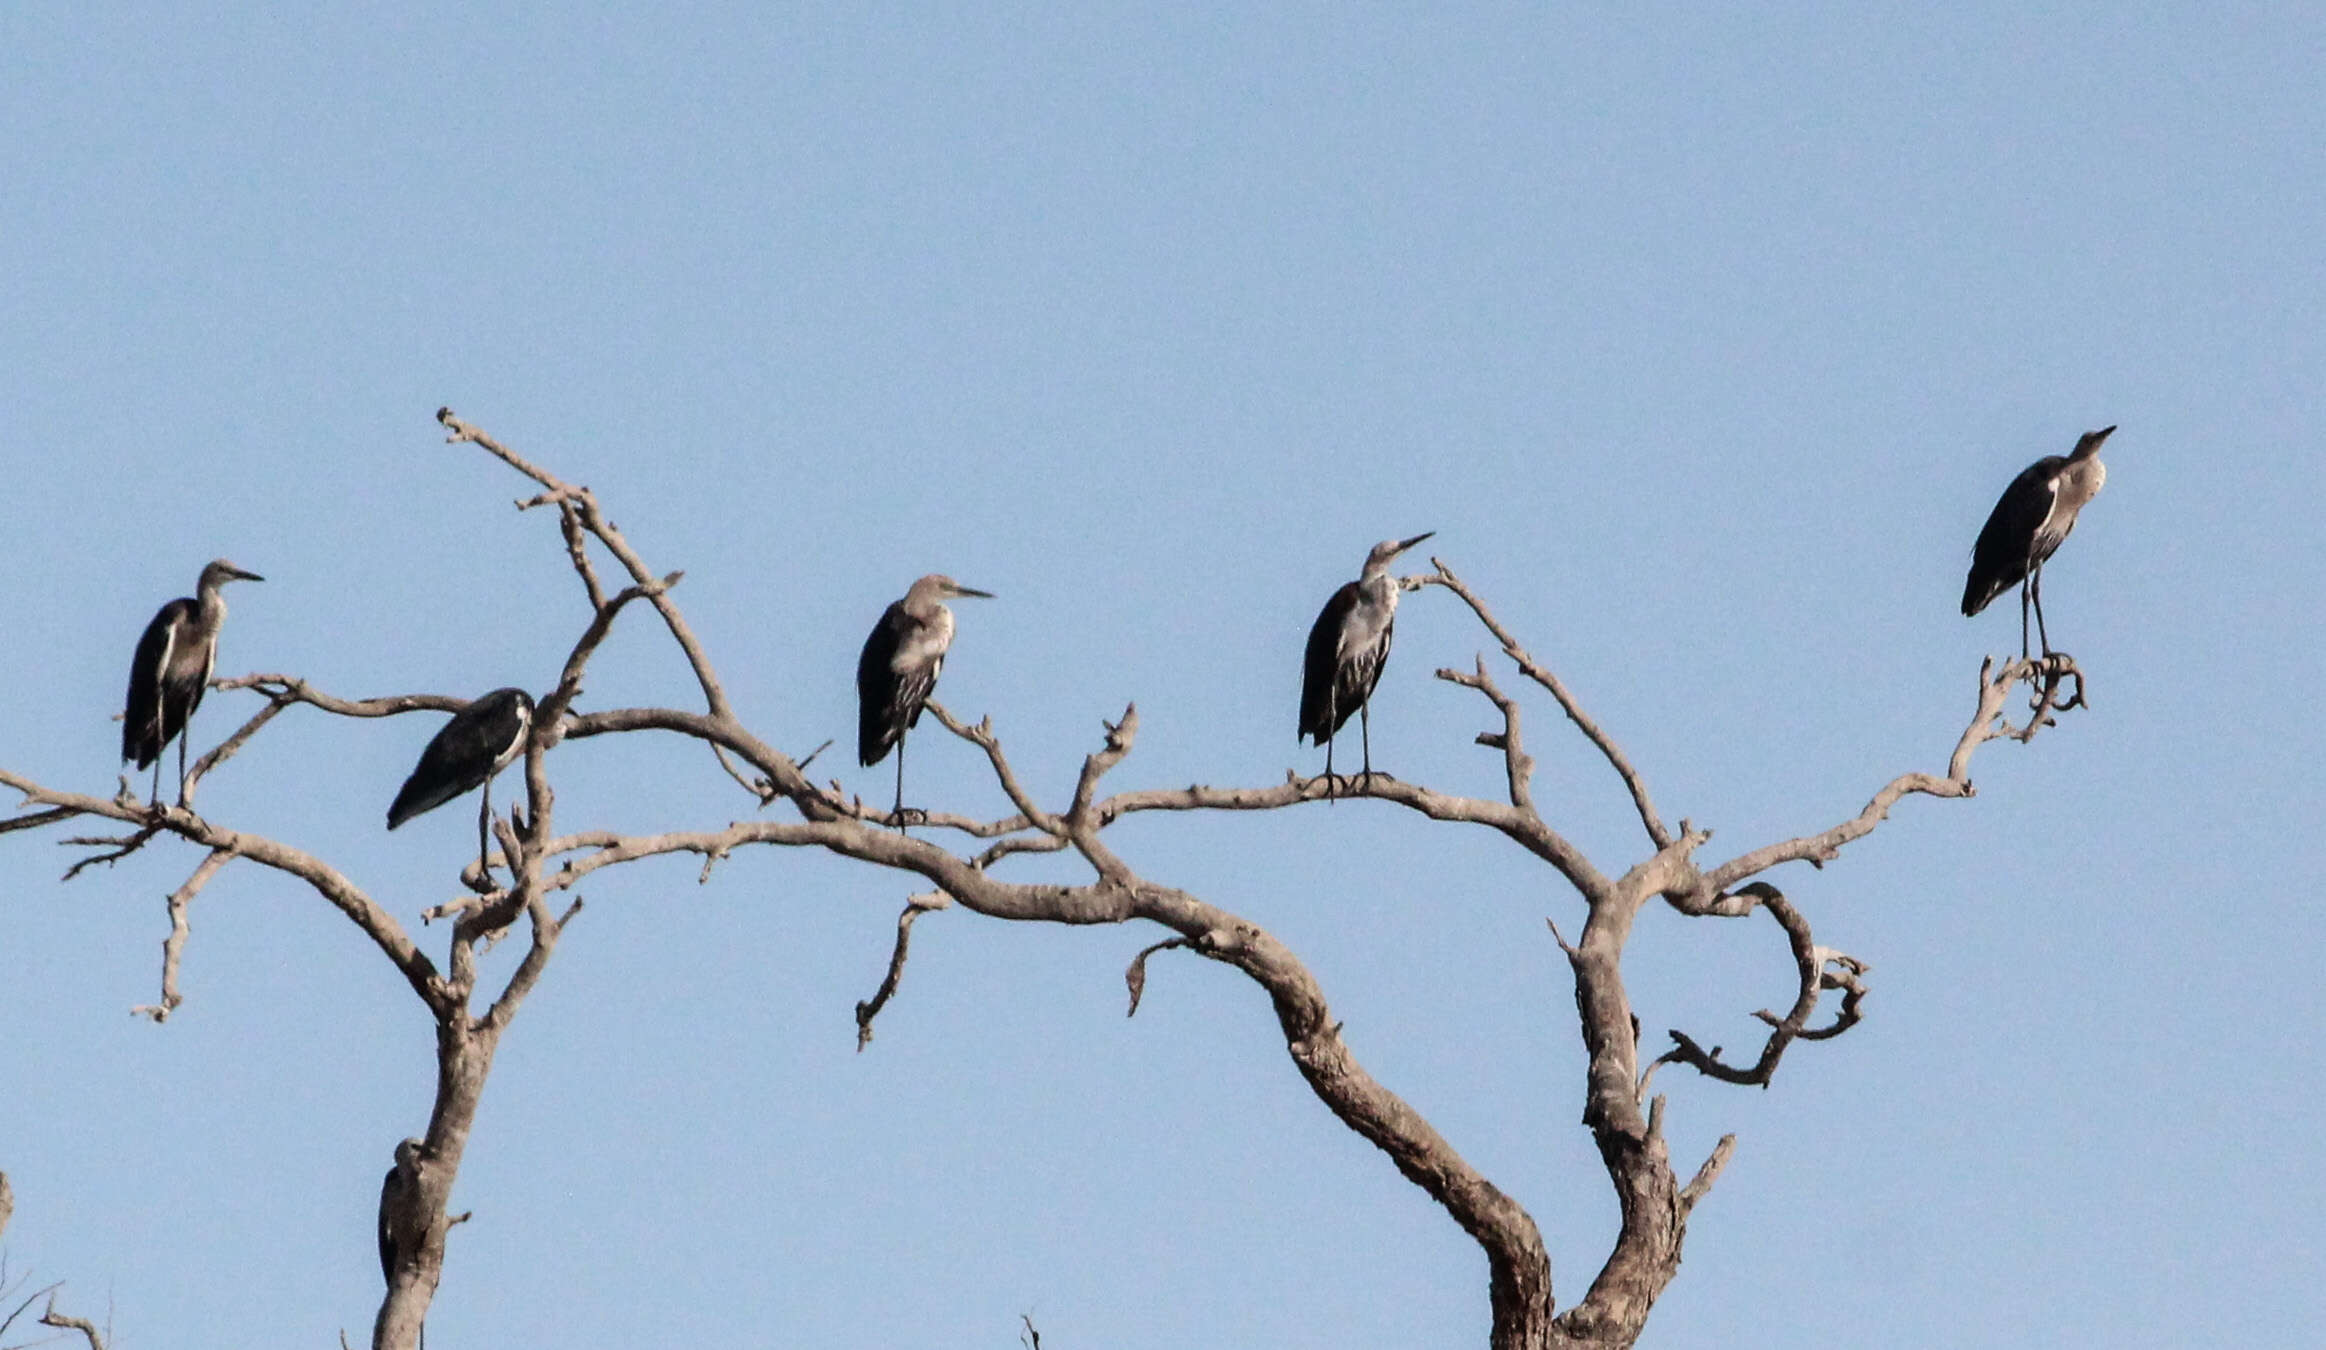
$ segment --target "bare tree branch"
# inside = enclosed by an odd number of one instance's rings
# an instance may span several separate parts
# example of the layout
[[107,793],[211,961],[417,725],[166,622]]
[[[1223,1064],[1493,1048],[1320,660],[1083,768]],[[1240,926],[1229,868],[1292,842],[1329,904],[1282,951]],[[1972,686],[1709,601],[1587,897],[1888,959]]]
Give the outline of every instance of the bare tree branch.
[[[1019,812],[1019,816],[989,828],[1011,831],[1032,827],[1063,841],[1068,830],[1064,822],[1041,809],[1022,785],[1001,749],[989,717],[984,718],[974,727],[964,725],[934,699],[927,699],[923,705],[947,730],[982,749],[1004,793]],[[977,834],[979,829],[973,828],[967,832]]]
[[[1739,890],[1736,898],[1752,901],[1748,908],[1763,908],[1782,926],[1788,938],[1798,971],[1798,990],[1792,1008],[1782,1017],[1763,1009],[1754,1015],[1772,1028],[1758,1059],[1749,1067],[1737,1068],[1720,1061],[1720,1046],[1707,1052],[1690,1037],[1676,1029],[1668,1032],[1675,1045],[1656,1061],[1684,1063],[1706,1075],[1735,1084],[1768,1087],[1786,1048],[1794,1039],[1825,1040],[1840,1034],[1861,1020],[1860,1005],[1867,991],[1861,977],[1869,967],[1852,957],[1817,946],[1806,918],[1773,885],[1756,881]],[[1843,990],[1844,1000],[1834,1023],[1821,1029],[1806,1028],[1822,990]]]
[[1501,750],[1505,757],[1509,796],[1512,805],[1530,816],[1536,814],[1530,786],[1535,761],[1522,750],[1521,711],[1515,700],[1503,694],[1492,678],[1481,656],[1476,662],[1474,671],[1466,673],[1443,667],[1436,672],[1436,678],[1476,690],[1486,697],[1502,714],[1505,726],[1501,732],[1481,732],[1476,739],[1478,744]]
[[52,1286],[40,1323],[50,1327],[81,1332],[90,1350],[105,1350],[105,1343],[95,1325],[88,1320],[59,1313],[56,1308],[56,1293]]
[[921,913],[948,907],[952,901],[943,891],[930,891],[910,897],[899,917],[895,942],[884,978],[872,998],[856,1003],[857,1049],[860,1054],[873,1038],[873,1021],[897,991],[906,962],[912,925]]
[[1723,1135],[1691,1180],[1681,1189],[1680,1198],[1683,1215],[1709,1192],[1733,1155],[1737,1137],[1732,1133]]
[[1535,660],[1491,612],[1475,592],[1436,557],[1430,558],[1437,573],[1408,579],[1408,585],[1441,585],[1458,595],[1502,645],[1503,652],[1524,674],[1552,695],[1568,718],[1600,752],[1625,785],[1648,836],[1658,849],[1669,847],[1674,840],[1655,810],[1643,780],[1619,747],[1583,710],[1554,673]]
[[[302,880],[358,926],[400,970],[416,993],[433,1008],[441,1004],[446,995],[433,962],[420,952],[396,920],[335,869],[307,853],[276,841],[212,824],[185,808],[170,807],[157,814],[140,805],[51,789],[10,771],[0,768],[0,783],[23,794],[29,803],[70,809],[74,814],[100,816],[140,826],[134,838],[139,844],[163,830],[211,850],[245,858]],[[128,851],[125,847],[109,857],[85,860],[66,875],[68,879],[92,861],[107,861]]]
[[42,828],[74,817],[78,813],[66,808],[54,808],[44,811],[34,812],[0,821],[0,834],[21,830]]
[[1142,999],[1146,981],[1146,964],[1149,957],[1158,952],[1190,945],[1190,938],[1175,937],[1149,945],[1138,952],[1125,972],[1125,979],[1129,994],[1127,1017],[1134,1017]]
[[179,981],[180,964],[185,943],[189,935],[188,911],[192,900],[207,883],[234,855],[230,849],[212,849],[184,883],[166,899],[172,928],[164,943],[161,1001],[155,1005],[142,1005],[132,1009],[132,1015],[145,1015],[158,1024],[165,1021],[182,1002]]
[[[1838,857],[1841,848],[1875,830],[1898,801],[1913,793],[1945,798],[1969,797],[1975,793],[1967,772],[1975,750],[1987,741],[2004,737],[2026,743],[2056,713],[2081,703],[2080,674],[2069,657],[2056,655],[2045,659],[2008,661],[1997,671],[1991,658],[1980,669],[1980,693],[1976,711],[1951,754],[1946,778],[1917,772],[1900,775],[1882,788],[1856,816],[1821,833],[1770,844],[1744,854],[1703,874],[1699,888],[1704,895],[1726,891],[1748,878],[1785,862],[1806,861],[1819,865]],[[2003,707],[2013,685],[2026,680],[2034,690],[2039,707],[2028,723],[2014,728],[2003,718]],[[2077,679],[2077,693],[2067,702],[2060,701],[2064,680]]]

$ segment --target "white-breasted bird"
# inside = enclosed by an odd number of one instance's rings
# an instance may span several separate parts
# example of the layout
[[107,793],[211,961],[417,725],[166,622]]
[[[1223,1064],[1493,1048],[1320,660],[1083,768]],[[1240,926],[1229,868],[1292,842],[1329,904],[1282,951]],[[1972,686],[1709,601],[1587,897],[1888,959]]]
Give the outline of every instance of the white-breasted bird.
[[859,704],[859,759],[866,768],[878,763],[894,747],[897,754],[896,785],[892,821],[903,829],[901,800],[905,734],[916,723],[941,671],[954,634],[954,617],[941,600],[961,597],[992,598],[991,593],[963,586],[943,574],[927,574],[914,582],[904,597],[888,606],[863,645],[856,676]]
[[1307,638],[1297,740],[1304,737],[1327,747],[1327,787],[1337,785],[1332,770],[1332,739],[1353,713],[1359,714],[1364,747],[1364,779],[1370,788],[1369,699],[1378,682],[1390,648],[1400,587],[1387,568],[1400,554],[1434,535],[1434,530],[1403,540],[1385,540],[1371,548],[1359,578],[1338,588],[1321,611]]
[[149,623],[136,647],[127,693],[122,740],[122,758],[141,768],[153,765],[152,805],[159,806],[159,759],[172,739],[178,740],[180,765],[179,803],[185,802],[185,730],[205,693],[215,665],[217,639],[228,610],[220,590],[229,580],[263,581],[261,577],[220,558],[203,567],[194,596],[174,599],[163,606]]
[[2040,576],[2045,563],[2072,531],[2080,511],[2103,487],[2107,471],[2097,454],[2116,426],[2084,433],[2069,456],[2044,456],[2018,474],[2002,494],[1977,538],[1962,600],[1963,615],[1974,616],[2014,583],[2020,586],[2022,610],[2022,657],[2028,657],[2027,610],[2032,602],[2045,656],[2051,655],[2040,604]]

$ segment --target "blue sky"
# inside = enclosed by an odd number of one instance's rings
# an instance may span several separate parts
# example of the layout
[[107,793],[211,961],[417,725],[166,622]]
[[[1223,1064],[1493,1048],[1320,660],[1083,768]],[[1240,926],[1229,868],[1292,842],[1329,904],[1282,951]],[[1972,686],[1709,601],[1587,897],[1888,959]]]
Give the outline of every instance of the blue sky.
[[[932,569],[999,595],[965,604],[940,699],[995,724],[1033,789],[1060,802],[1106,718],[1136,699],[1144,731],[1117,785],[1258,784],[1322,762],[1291,739],[1305,626],[1374,540],[1423,531],[1627,746],[1668,813],[1714,827],[1713,858],[1843,818],[1896,772],[1940,769],[2013,616],[1955,614],[1970,539],[2013,472],[2111,422],[2110,483],[2048,575],[2050,630],[2090,671],[2093,706],[2027,747],[1987,747],[1970,802],[1913,801],[1837,866],[1777,875],[1827,942],[1873,963],[1867,1022],[1836,1043],[1797,1047],[1766,1094],[1664,1073],[1676,1156],[1741,1136],[1645,1344],[2143,1345],[2308,1343],[2324,1325],[2316,825],[2318,636],[2326,14],[2313,6],[1957,6],[1277,8],[701,7],[649,14],[401,6],[0,14],[0,447],[14,582],[0,598],[0,763],[61,787],[110,792],[124,669],[141,624],[221,553],[270,579],[235,591],[220,669],[292,671],[343,694],[547,687],[583,618],[550,521],[509,509],[525,485],[433,426],[442,403],[598,494],[686,606],[752,726],[796,754],[852,727],[851,662],[879,608]],[[860,1057],[849,1011],[877,984],[905,883],[805,854],[604,876],[504,1047],[459,1185],[462,1225],[431,1324],[446,1344],[1013,1345],[1021,1312],[1057,1347],[1482,1344],[1484,1260],[1440,1212],[1307,1094],[1257,989],[1226,968],[1159,957],[1139,1017],[1123,1019],[1121,968],[1155,933],[925,919],[903,992]],[[424,1120],[432,1043],[420,1006],[353,928],[298,888],[243,865],[198,900],[179,1017],[149,1026],[166,895],[198,859],[165,847],[59,887],[64,850],[0,838],[0,1162],[19,1194],[5,1254],[136,1347],[327,1343],[377,1306],[371,1206],[392,1145]],[[1541,921],[1580,919],[1555,877],[1496,838],[1346,804],[1256,818],[1133,820],[1114,833],[1132,866],[1266,924],[1312,963],[1359,1057],[1537,1217],[1571,1302],[1612,1240],[1615,1205],[1585,1132],[1569,982]],[[406,919],[450,895],[471,826],[450,809],[386,836],[378,818],[436,719],[340,724],[289,715],[204,789],[204,812],[327,855]],[[1775,926],[1648,914],[1626,964],[1646,1031],[1742,1046],[1790,968]],[[1378,763],[1449,791],[1494,790],[1477,698],[1427,678],[1489,645],[1446,594],[1411,597],[1373,718]],[[719,825],[748,809],[699,753],[643,739],[564,746],[552,760],[563,824]],[[1609,869],[1638,856],[1619,788],[1543,706],[1532,715],[1546,813]],[[633,615],[594,666],[584,706],[686,701],[684,667]],[[1001,805],[971,749],[923,734],[912,795],[967,810]],[[253,701],[216,695],[196,725],[212,741]],[[833,755],[818,764],[870,796],[888,782]]]

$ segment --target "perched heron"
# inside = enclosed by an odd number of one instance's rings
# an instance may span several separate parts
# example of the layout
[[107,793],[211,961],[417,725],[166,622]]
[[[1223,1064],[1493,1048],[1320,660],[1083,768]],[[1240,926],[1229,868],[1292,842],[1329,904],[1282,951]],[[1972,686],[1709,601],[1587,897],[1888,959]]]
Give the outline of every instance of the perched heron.
[[991,593],[963,586],[946,576],[932,573],[915,581],[903,598],[889,605],[863,645],[856,676],[859,704],[859,755],[862,766],[876,765],[893,747],[897,750],[896,791],[892,820],[903,828],[901,800],[905,733],[916,723],[939,675],[956,627],[951,613],[941,600],[959,597],[992,598]]
[[152,803],[159,806],[160,755],[172,739],[178,740],[180,765],[179,803],[186,799],[185,731],[214,670],[217,638],[228,611],[220,590],[226,581],[264,579],[220,558],[203,567],[194,596],[174,599],[161,607],[143,633],[136,650],[127,693],[121,756],[141,768],[153,766]]
[[483,695],[463,708],[431,739],[388,810],[386,827],[390,830],[473,789],[483,787],[479,815],[480,871],[489,857],[490,780],[522,754],[532,725],[534,703],[526,691],[506,686]]
[[2031,601],[2045,656],[2051,655],[2040,604],[2040,577],[2043,566],[2071,532],[2081,509],[2102,489],[2107,471],[2098,456],[2101,445],[2116,428],[2112,426],[2083,434],[2069,456],[2044,456],[2017,475],[2005,490],[1977,538],[1962,600],[1963,615],[1976,615],[2008,587],[2019,584],[2022,612],[2022,657],[2028,657],[2027,612]]
[[[413,1190],[417,1183],[417,1167],[425,1147],[421,1139],[405,1138],[395,1149],[395,1163],[387,1172],[383,1180],[379,1205],[377,1238],[384,1280],[392,1291],[397,1262],[403,1253],[397,1227],[410,1223],[408,1211],[413,1202]],[[419,1346],[425,1347],[425,1326],[419,1330]]]
[[1371,548],[1358,580],[1339,586],[1318,616],[1307,639],[1297,741],[1303,736],[1327,748],[1326,778],[1329,786],[1336,783],[1332,768],[1332,740],[1353,712],[1359,715],[1364,746],[1364,778],[1370,787],[1368,700],[1378,682],[1389,651],[1400,586],[1388,573],[1390,563],[1400,554],[1434,535],[1434,530],[1401,541],[1386,540]]
[[414,1180],[413,1174],[424,1146],[423,1141],[407,1137],[396,1146],[395,1163],[387,1172],[383,1180],[379,1205],[377,1236],[380,1260],[385,1281],[392,1286],[399,1252],[396,1227],[410,1201],[409,1192]]

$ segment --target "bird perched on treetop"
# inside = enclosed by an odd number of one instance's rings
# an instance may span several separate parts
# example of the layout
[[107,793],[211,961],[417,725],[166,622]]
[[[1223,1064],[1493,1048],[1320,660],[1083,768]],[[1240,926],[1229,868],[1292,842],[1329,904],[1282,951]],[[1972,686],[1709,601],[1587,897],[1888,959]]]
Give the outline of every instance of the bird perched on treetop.
[[1390,648],[1400,584],[1388,574],[1389,564],[1400,554],[1434,535],[1434,530],[1401,541],[1385,540],[1371,548],[1359,578],[1338,588],[1320,612],[1307,639],[1297,741],[1304,736],[1327,748],[1326,775],[1329,789],[1338,786],[1332,771],[1332,740],[1353,712],[1360,716],[1364,748],[1364,779],[1370,788],[1368,701],[1378,682]]
[[173,598],[156,613],[138,642],[128,686],[122,738],[122,756],[140,768],[153,765],[152,805],[159,806],[159,758],[171,740],[178,739],[180,764],[179,803],[185,802],[185,729],[204,695],[215,664],[217,638],[227,613],[220,587],[232,580],[263,581],[261,577],[220,558],[202,568],[194,597]]
[[896,794],[891,820],[903,829],[901,801],[905,733],[915,724],[939,676],[954,633],[954,618],[942,599],[961,597],[992,598],[991,593],[963,586],[942,574],[927,574],[913,583],[904,597],[888,606],[867,639],[861,652],[856,678],[859,700],[859,762],[867,768],[879,762],[893,746],[897,749]]
[[1977,538],[1962,600],[1963,615],[1974,616],[2014,583],[2020,585],[2022,610],[2022,657],[2028,657],[2027,610],[2032,600],[2044,654],[2051,655],[2040,604],[2040,576],[2045,563],[2072,531],[2081,509],[2103,488],[2107,471],[2098,456],[2101,445],[2116,428],[2112,426],[2083,434],[2071,454],[2044,456],[2018,474],[2002,494]]
[[474,700],[457,712],[431,739],[388,810],[386,827],[390,830],[475,788],[483,787],[479,817],[480,871],[489,857],[490,780],[523,753],[532,724],[534,703],[524,690],[504,686]]

